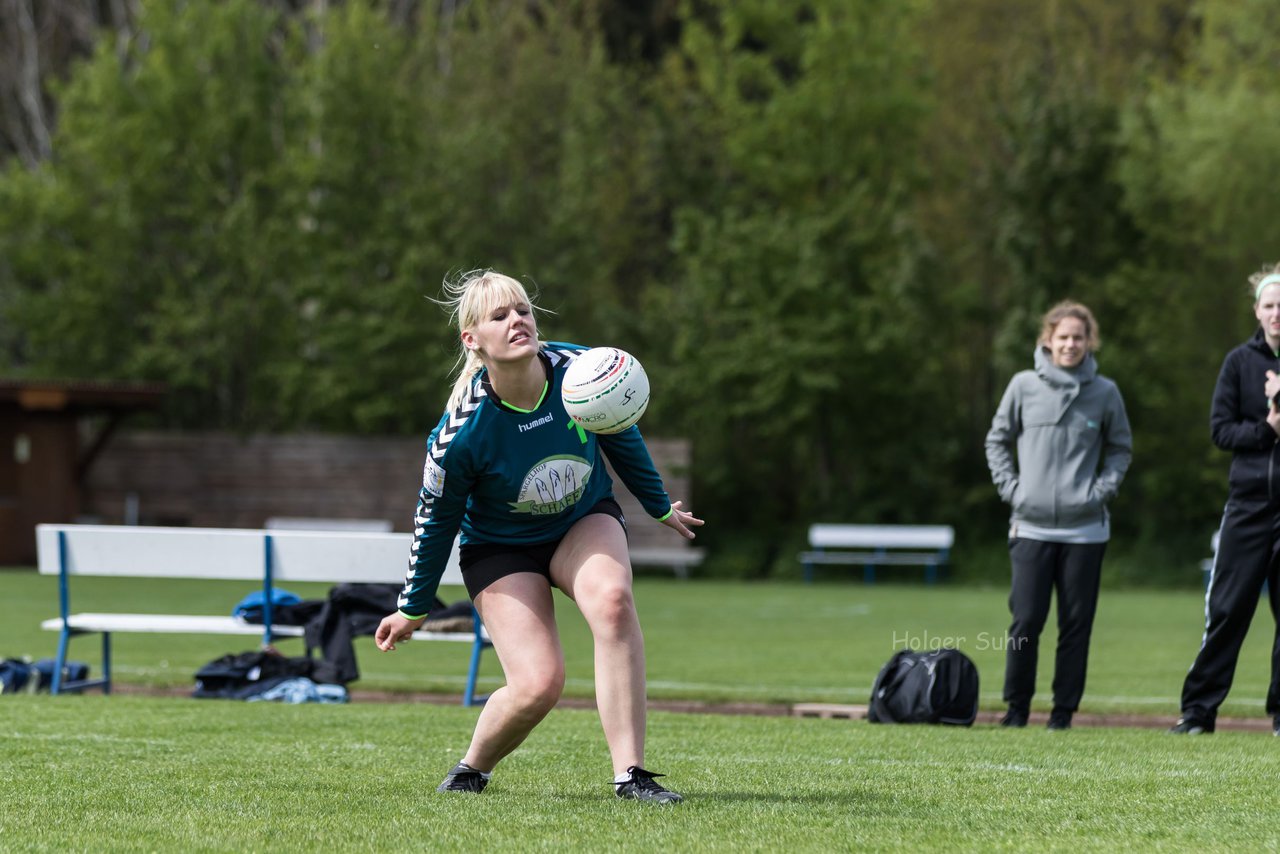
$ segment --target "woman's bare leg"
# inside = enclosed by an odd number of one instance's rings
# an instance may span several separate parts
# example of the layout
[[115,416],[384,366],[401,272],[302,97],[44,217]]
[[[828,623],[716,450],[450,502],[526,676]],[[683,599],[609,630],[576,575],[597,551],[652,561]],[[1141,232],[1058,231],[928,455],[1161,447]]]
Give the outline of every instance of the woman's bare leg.
[[552,592],[546,579],[537,573],[517,573],[499,579],[476,596],[475,602],[505,674],[506,684],[492,693],[484,705],[477,722],[470,746],[463,761],[475,769],[487,772],[517,747],[556,704],[561,696],[565,679],[563,654],[555,622]]
[[551,563],[552,581],[576,602],[593,634],[596,699],[615,774],[622,774],[631,766],[643,766],[646,722],[646,684],[644,642],[632,592],[632,575],[625,533],[617,520],[606,514],[592,514],[578,521],[562,541]]

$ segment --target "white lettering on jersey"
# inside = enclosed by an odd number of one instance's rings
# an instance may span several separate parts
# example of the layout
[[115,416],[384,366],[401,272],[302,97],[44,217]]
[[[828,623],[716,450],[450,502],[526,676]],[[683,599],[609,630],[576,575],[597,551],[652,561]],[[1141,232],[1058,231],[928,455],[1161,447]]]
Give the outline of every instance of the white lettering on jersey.
[[521,433],[552,422],[553,418],[553,414],[550,413],[526,424],[517,425]]

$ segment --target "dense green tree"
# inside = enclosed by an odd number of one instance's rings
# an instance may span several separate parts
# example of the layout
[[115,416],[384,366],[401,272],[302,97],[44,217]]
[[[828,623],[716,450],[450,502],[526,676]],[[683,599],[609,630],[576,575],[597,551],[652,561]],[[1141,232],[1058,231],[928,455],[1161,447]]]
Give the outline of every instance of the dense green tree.
[[939,403],[933,397],[937,360],[930,358],[929,290],[915,271],[909,195],[919,169],[913,153],[925,98],[908,32],[909,6],[893,17],[878,14],[878,4],[840,2],[787,5],[763,2],[714,3],[715,15],[685,26],[679,73],[688,75],[690,111],[706,147],[698,151],[710,170],[702,196],[676,211],[676,252],[681,265],[680,288],[664,295],[675,332],[672,389],[684,406],[683,423],[697,438],[701,496],[723,517],[766,535],[816,517],[906,521],[944,514],[946,487],[936,478],[954,452],[944,432],[927,430]]
[[294,192],[308,224],[305,259],[296,278],[304,307],[303,357],[291,365],[290,400],[304,422],[337,429],[420,431],[442,403],[458,346],[442,312],[427,300],[439,295],[441,278],[475,267],[496,267],[523,279],[552,313],[542,317],[544,334],[592,343],[608,341],[634,346],[634,307],[664,261],[658,139],[639,102],[640,88],[633,74],[608,63],[597,32],[573,16],[468,10],[448,23],[426,20],[412,39],[390,29],[379,15],[353,6],[323,20],[323,48],[304,66],[309,130],[290,162],[300,165]]
[[283,306],[289,292],[271,263],[270,234],[263,228],[278,206],[287,77],[269,51],[278,32],[279,18],[252,1],[236,0],[223,4],[196,4],[179,11],[160,3],[148,10],[149,37],[116,48],[107,38],[66,88],[54,159],[27,173],[11,165],[4,182],[3,275],[12,300],[10,320],[24,335],[11,345],[30,372],[88,377],[165,379],[174,389],[171,414],[177,423],[254,423],[271,415],[260,407],[259,365],[274,359],[278,342],[290,332]]

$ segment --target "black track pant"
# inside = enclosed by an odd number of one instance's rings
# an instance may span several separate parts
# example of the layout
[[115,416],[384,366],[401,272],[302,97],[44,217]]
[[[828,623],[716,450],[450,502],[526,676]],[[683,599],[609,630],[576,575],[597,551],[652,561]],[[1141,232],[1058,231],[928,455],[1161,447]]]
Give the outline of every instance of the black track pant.
[[1201,647],[1184,682],[1181,700],[1182,717],[1212,723],[1231,686],[1241,647],[1256,610],[1264,582],[1268,582],[1270,605],[1278,627],[1272,650],[1271,679],[1266,702],[1267,713],[1273,716],[1280,714],[1280,576],[1280,508],[1273,502],[1241,500],[1232,496],[1225,507],[1217,551],[1206,597],[1206,626]]
[[1040,636],[1048,617],[1052,593],[1056,590],[1058,598],[1058,637],[1053,685],[1053,707],[1073,712],[1077,709],[1085,687],[1089,644],[1098,598],[1101,568],[1107,543],[1069,544],[1014,538],[1009,541],[1012,570],[1012,584],[1009,605],[1013,618],[1007,641],[1004,699],[1012,709],[1029,710],[1035,686]]

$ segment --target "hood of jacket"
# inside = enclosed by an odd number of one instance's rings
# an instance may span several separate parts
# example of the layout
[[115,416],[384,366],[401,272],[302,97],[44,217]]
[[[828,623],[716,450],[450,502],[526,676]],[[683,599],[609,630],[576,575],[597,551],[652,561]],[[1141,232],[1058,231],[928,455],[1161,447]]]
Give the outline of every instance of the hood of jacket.
[[1079,365],[1069,369],[1055,365],[1052,360],[1052,354],[1047,347],[1037,344],[1033,353],[1034,371],[1045,385],[1047,394],[1040,394],[1040,398],[1056,409],[1054,421],[1059,420],[1079,395],[1083,387],[1093,382],[1098,375],[1097,363],[1092,353],[1087,353]]
[[1055,365],[1052,360],[1052,354],[1048,348],[1038,344],[1033,353],[1034,368],[1038,376],[1051,386],[1060,389],[1072,389],[1094,380],[1097,375],[1097,364],[1092,352],[1087,353],[1079,365],[1069,369]]

